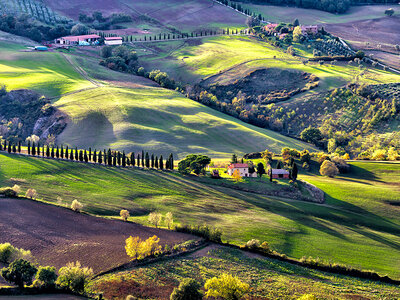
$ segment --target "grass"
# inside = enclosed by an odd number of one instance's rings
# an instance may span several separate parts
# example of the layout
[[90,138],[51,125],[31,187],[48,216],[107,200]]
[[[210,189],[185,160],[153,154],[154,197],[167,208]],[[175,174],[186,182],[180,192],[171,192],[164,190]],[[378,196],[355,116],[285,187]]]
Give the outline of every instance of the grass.
[[251,37],[225,36],[204,38],[201,43],[182,47],[167,55],[159,45],[154,49],[155,55],[146,55],[140,59],[150,69],[158,68],[171,74],[174,78],[187,82],[215,77],[218,82],[222,83],[242,75],[252,70],[263,68],[276,68],[297,70],[314,74],[321,79],[321,85],[316,91],[326,90],[342,86],[349,82],[376,83],[396,82],[400,79],[398,75],[378,69],[368,68],[361,73],[358,67],[345,64],[327,65],[321,65],[311,62],[304,65],[299,58],[304,57],[309,57],[309,51],[301,45],[295,45],[299,56],[294,57],[267,43],[259,41]]
[[[352,173],[332,180],[311,174],[301,175],[299,177],[308,180],[326,191],[328,196],[326,203],[322,205],[287,199],[260,195],[215,185],[207,181],[199,181],[173,173],[101,167],[83,164],[37,159],[0,154],[0,186],[21,185],[24,190],[34,187],[45,201],[56,202],[57,196],[61,196],[67,206],[76,198],[85,205],[84,211],[108,217],[118,216],[121,209],[128,209],[132,214],[131,220],[147,225],[147,216],[150,211],[165,213],[171,210],[177,223],[200,224],[205,223],[219,227],[223,232],[223,240],[237,244],[241,244],[253,238],[268,241],[272,248],[291,257],[300,258],[304,256],[319,257],[323,260],[347,264],[358,268],[375,270],[382,274],[387,274],[394,278],[400,278],[399,268],[400,246],[400,228],[399,207],[387,204],[384,200],[398,201],[398,187],[394,184],[400,175],[400,164],[352,163]],[[265,186],[270,184],[265,177]],[[384,173],[378,169],[389,170]]]
[[27,48],[17,44],[0,41],[0,83],[6,85],[9,90],[16,89],[33,89],[48,97],[53,97],[76,90],[82,89],[93,86],[90,82],[86,81],[71,65],[67,63],[65,59],[60,53],[50,52],[20,52]]
[[400,296],[398,288],[391,285],[378,283],[306,269],[286,263],[264,258],[248,256],[240,251],[227,248],[218,248],[204,251],[205,256],[188,256],[152,264],[127,271],[115,273],[98,278],[91,283],[89,289],[94,292],[104,292],[104,296],[110,299],[123,299],[129,294],[142,298],[152,295],[154,299],[166,298],[183,278],[193,278],[203,286],[207,279],[226,273],[236,276],[251,286],[249,296],[262,299],[296,299],[304,294],[313,294],[318,299],[394,299]]

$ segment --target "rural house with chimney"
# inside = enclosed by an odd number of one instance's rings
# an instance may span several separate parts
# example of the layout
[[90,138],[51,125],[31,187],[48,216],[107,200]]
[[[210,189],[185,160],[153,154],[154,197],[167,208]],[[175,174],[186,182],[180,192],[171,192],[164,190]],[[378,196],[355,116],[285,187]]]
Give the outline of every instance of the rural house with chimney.
[[241,177],[257,177],[257,173],[256,172],[252,173],[249,173],[249,165],[245,163],[235,163],[228,166],[228,173],[231,177],[237,169]]

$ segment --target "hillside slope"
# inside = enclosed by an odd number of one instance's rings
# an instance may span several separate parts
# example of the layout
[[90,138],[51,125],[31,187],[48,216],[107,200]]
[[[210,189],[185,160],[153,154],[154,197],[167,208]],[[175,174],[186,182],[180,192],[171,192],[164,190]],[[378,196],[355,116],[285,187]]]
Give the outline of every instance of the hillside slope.
[[[0,154],[0,186],[11,186],[18,183],[24,189],[35,188],[42,199],[52,202],[57,202],[56,197],[61,196],[63,205],[69,205],[73,199],[77,199],[84,204],[84,211],[105,216],[119,216],[120,209],[128,209],[132,216],[131,220],[148,225],[147,219],[149,212],[155,211],[163,213],[172,212],[176,223],[195,224],[206,224],[219,227],[223,232],[223,240],[238,244],[242,244],[253,238],[268,241],[272,248],[289,256],[299,258],[306,256],[320,257],[322,260],[343,263],[365,269],[372,269],[395,278],[400,278],[400,224],[398,200],[399,187],[395,184],[400,180],[400,164],[352,163],[350,174],[330,179],[310,173],[299,177],[312,182],[327,193],[327,202],[323,205],[247,192],[227,187],[219,186],[217,182],[206,178],[185,177],[174,173],[146,170],[113,168],[84,164]],[[259,183],[259,179],[254,179],[266,189],[282,189],[281,185],[272,184],[265,178],[263,184]]]

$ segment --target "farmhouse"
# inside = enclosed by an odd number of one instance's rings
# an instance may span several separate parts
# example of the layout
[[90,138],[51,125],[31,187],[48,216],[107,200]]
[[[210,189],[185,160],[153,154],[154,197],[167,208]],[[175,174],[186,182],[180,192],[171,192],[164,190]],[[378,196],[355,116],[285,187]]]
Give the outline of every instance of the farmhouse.
[[67,45],[83,45],[81,46],[90,45],[95,45],[99,43],[100,36],[95,34],[94,34],[89,35],[71,36],[62,37],[58,39],[54,40],[56,44]]
[[122,37],[105,37],[105,42],[104,40],[105,45],[122,45]]
[[231,177],[235,171],[238,170],[241,177],[257,177],[257,175],[254,171],[254,173],[249,173],[249,168],[248,164],[242,163],[235,163],[228,166],[228,173]]
[[264,30],[271,33],[275,31],[275,28],[279,25],[274,23],[273,24],[269,24],[265,26],[264,25]]
[[272,178],[275,179],[289,179],[289,171],[288,171],[284,169],[270,169],[268,170],[268,174],[270,177],[272,172]]
[[318,33],[318,26],[316,25],[312,25],[308,26],[301,26],[301,28],[303,35],[313,35]]

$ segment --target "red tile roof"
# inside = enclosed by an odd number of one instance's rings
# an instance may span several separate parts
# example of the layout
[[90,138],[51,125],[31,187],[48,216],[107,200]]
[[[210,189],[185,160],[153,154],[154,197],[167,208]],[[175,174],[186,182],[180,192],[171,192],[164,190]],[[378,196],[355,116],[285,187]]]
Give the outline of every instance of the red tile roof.
[[240,163],[234,163],[236,164],[232,164],[227,167],[231,169],[236,168],[248,168],[248,164],[242,163],[244,164]]
[[100,38],[100,36],[99,35],[91,34],[93,35],[88,35],[72,36],[68,36],[60,38],[61,39],[66,40],[72,42],[76,42],[81,41],[92,38],[93,39]]

